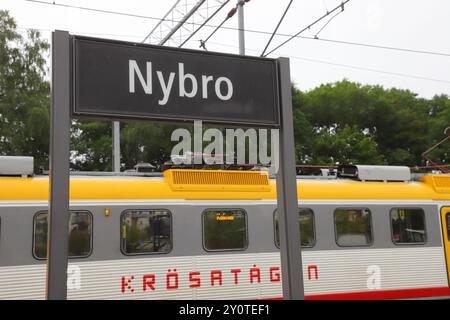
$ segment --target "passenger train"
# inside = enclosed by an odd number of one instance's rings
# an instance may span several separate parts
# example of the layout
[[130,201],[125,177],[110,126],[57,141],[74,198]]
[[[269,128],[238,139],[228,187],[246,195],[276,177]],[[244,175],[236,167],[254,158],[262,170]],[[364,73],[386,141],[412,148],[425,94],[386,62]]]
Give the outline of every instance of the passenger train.
[[[72,175],[70,180],[68,299],[282,299],[282,291],[276,192],[276,181],[262,171],[169,169],[160,174],[126,175]],[[450,275],[450,175],[440,174],[425,175],[416,180],[410,178],[409,168],[356,166],[338,171],[338,177],[327,179],[297,179],[299,227],[301,234],[305,299],[393,299],[450,297],[449,279]],[[45,275],[49,178],[45,175],[32,175],[32,169],[20,169],[20,161],[9,161],[15,170],[0,167],[0,299],[45,299]]]

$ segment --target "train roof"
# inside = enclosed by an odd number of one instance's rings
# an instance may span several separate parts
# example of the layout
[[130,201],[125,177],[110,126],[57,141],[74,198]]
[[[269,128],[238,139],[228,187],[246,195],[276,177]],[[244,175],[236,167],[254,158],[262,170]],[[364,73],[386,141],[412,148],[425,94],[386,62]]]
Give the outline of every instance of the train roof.
[[[271,200],[276,199],[276,180],[270,178],[267,172],[255,171],[199,170],[173,169],[165,171],[162,175],[145,175],[139,176],[121,175],[94,176],[90,175],[78,175],[70,177],[70,200],[124,200],[169,199],[214,200],[230,199],[241,200]],[[420,177],[419,181],[397,181],[393,182],[377,181],[357,181],[350,179],[335,178],[331,179],[297,179],[298,197],[302,200],[319,200],[323,199],[342,200],[450,200],[450,175],[427,175]],[[41,200],[48,200],[49,194],[49,176],[13,177],[0,177],[0,201]]]

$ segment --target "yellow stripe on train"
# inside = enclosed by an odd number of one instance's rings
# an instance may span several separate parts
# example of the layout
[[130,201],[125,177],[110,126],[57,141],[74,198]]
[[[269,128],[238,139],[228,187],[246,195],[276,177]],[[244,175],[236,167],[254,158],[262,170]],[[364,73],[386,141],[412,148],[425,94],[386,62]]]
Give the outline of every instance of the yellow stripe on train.
[[[163,177],[94,177],[72,176],[70,180],[70,199],[77,200],[112,199],[116,200],[125,199],[190,199],[195,200],[232,199],[238,200],[267,199],[276,199],[276,185],[275,180],[269,178],[266,172],[245,171],[205,170],[178,170],[174,169],[165,171]],[[337,179],[338,180],[297,180],[299,199],[309,200],[324,199],[349,199],[382,200],[387,199],[410,200],[450,200],[450,176],[440,175],[429,175],[422,177],[419,181],[397,182],[367,182]],[[26,178],[16,177],[0,177],[0,201],[9,200],[47,200],[49,193],[48,177],[44,176]]]

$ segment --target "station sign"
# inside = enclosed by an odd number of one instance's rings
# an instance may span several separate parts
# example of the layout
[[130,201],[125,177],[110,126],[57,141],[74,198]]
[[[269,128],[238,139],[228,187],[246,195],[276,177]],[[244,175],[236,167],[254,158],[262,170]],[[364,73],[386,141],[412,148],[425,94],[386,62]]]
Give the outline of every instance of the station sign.
[[46,299],[67,299],[68,238],[70,183],[70,138],[71,118],[87,117],[114,120],[128,119],[176,122],[200,120],[206,123],[248,127],[270,127],[279,129],[279,170],[276,176],[277,204],[280,215],[280,251],[283,294],[285,299],[304,299],[301,250],[297,211],[298,207],[297,183],[295,173],[295,154],[292,99],[289,58],[272,59],[233,55],[155,46],[71,35],[66,30],[52,32],[52,71],[50,124],[48,241],[46,267]]
[[279,127],[280,120],[277,60],[270,59],[191,50],[77,36],[72,36],[72,78],[73,86],[72,117],[98,117],[112,120],[131,119],[162,120],[171,122],[201,120],[208,123],[244,126]]

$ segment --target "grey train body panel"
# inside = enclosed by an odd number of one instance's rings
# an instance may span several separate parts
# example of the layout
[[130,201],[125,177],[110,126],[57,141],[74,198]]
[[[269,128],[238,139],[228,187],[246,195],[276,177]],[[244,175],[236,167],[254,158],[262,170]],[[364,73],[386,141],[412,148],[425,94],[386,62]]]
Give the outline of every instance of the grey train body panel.
[[[92,215],[92,252],[87,258],[70,258],[69,263],[109,260],[210,255],[261,253],[280,252],[275,244],[274,215],[276,204],[272,201],[239,201],[229,200],[187,201],[131,201],[126,205],[125,200],[118,203],[105,201],[71,201],[71,210],[89,211]],[[355,201],[348,200],[344,201],[301,201],[299,207],[313,209],[316,242],[314,247],[301,249],[306,252],[310,251],[401,248],[426,247],[443,247],[442,240],[439,203],[430,201],[423,202],[379,201]],[[0,267],[5,266],[45,264],[45,260],[38,260],[33,255],[34,218],[37,212],[48,209],[44,202],[23,201],[23,205],[10,205],[0,202]],[[121,214],[128,209],[165,209],[171,211],[172,225],[172,250],[168,253],[158,253],[134,255],[124,255],[121,250]],[[244,209],[247,215],[248,247],[244,250],[234,251],[210,252],[205,250],[203,245],[202,212],[207,209],[228,209]],[[334,211],[339,208],[370,209],[373,243],[368,246],[341,247],[337,245],[335,236]],[[392,243],[390,212],[394,208],[419,208],[425,211],[426,242],[422,244],[396,244]],[[110,208],[110,214],[107,218],[104,213],[105,208]]]

